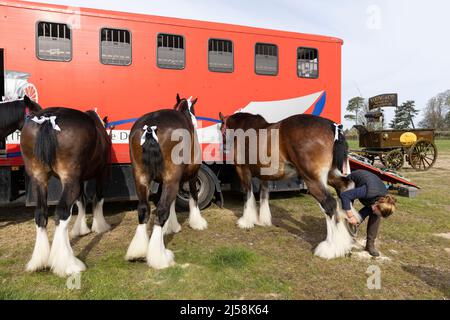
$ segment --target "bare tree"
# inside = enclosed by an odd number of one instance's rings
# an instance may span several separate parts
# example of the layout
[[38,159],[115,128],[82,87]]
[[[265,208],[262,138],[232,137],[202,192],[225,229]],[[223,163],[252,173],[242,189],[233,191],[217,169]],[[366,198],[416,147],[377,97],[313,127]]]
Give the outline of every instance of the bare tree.
[[448,90],[442,93],[441,93],[434,97],[429,100],[426,107],[424,111],[424,119],[420,122],[420,126],[424,128],[430,128],[438,130],[444,130],[446,126],[445,118],[450,111],[450,90]]

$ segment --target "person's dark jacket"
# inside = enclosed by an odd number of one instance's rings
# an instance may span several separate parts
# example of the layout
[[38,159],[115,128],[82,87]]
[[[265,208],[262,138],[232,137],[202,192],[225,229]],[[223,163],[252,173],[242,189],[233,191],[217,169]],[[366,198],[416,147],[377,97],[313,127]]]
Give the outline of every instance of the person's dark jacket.
[[355,188],[366,186],[367,193],[364,198],[359,198],[359,200],[363,205],[367,207],[372,205],[376,202],[382,197],[388,194],[388,190],[383,182],[379,177],[372,173],[368,171],[362,170],[356,170],[351,173],[348,178],[355,183]]
[[346,177],[355,183],[355,188],[345,192],[341,193],[341,198],[344,210],[349,210],[350,206],[350,201],[353,201],[357,199],[366,207],[372,206],[380,198],[388,194],[388,190],[383,182],[379,177],[372,173],[364,170],[358,170],[353,172]]

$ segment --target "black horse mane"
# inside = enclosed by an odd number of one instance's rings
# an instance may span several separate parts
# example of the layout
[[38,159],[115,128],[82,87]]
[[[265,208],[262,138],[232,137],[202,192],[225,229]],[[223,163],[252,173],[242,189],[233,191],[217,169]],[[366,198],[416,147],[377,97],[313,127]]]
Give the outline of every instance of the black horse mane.
[[19,121],[24,117],[25,111],[25,104],[23,99],[13,101],[0,103],[0,128],[7,127]]

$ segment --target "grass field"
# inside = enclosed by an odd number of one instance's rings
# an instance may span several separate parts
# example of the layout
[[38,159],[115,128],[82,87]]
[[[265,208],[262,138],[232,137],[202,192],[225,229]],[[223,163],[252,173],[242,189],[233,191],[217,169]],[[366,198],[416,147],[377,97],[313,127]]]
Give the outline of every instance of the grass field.
[[[106,204],[106,219],[114,226],[112,231],[102,235],[91,234],[71,241],[75,254],[86,263],[88,270],[81,275],[80,289],[71,290],[66,287],[66,279],[59,278],[48,271],[29,274],[23,270],[33,250],[35,234],[32,208],[0,209],[0,299],[450,299],[450,240],[444,237],[450,234],[450,141],[438,141],[439,157],[437,164],[430,172],[422,173],[407,168],[401,173],[420,185],[421,189],[417,199],[399,198],[398,213],[382,223],[378,245],[383,255],[381,259],[372,259],[360,254],[358,249],[349,257],[328,261],[313,256],[312,250],[326,235],[325,220],[318,206],[310,196],[302,194],[273,195],[271,202],[274,226],[270,228],[257,227],[249,232],[236,228],[237,217],[241,217],[243,204],[240,196],[226,194],[225,209],[212,206],[202,212],[209,224],[208,230],[200,232],[191,230],[187,224],[185,212],[178,215],[183,228],[179,234],[166,237],[167,247],[174,251],[177,265],[162,271],[152,270],[143,262],[128,263],[123,258],[137,226],[136,203]],[[367,268],[372,265],[379,266],[381,271],[381,290],[370,290],[367,286]],[[358,238],[361,243],[365,235],[365,224],[360,229]],[[49,219],[49,236],[53,237],[54,223]]]

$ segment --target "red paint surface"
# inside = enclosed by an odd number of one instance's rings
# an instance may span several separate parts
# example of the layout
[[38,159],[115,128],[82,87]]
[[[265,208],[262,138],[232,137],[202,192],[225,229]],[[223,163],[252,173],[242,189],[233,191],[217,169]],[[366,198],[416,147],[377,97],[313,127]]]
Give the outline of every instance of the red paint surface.
[[[304,96],[321,91],[327,91],[327,101],[322,116],[341,123],[341,51],[342,41],[336,38],[215,23],[90,9],[81,9],[79,17],[80,29],[72,29],[72,62],[40,61],[36,56],[36,23],[40,21],[69,23],[74,20],[73,12],[62,6],[15,1],[0,1],[0,47],[5,49],[5,69],[31,73],[29,81],[37,87],[39,94],[39,103],[44,107],[61,106],[85,110],[96,108],[102,116],[108,115],[110,122],[139,117],[154,110],[173,107],[177,93],[184,97],[194,96],[199,98],[196,108],[197,116],[217,119],[219,111],[229,115],[253,101],[268,101],[281,100]],[[132,65],[127,67],[104,65],[99,62],[99,31],[104,27],[127,29],[132,32]],[[186,65],[184,70],[159,69],[156,64],[156,35],[161,32],[183,35],[185,39]],[[208,71],[207,46],[210,37],[233,40],[234,50],[234,73],[217,73]],[[279,76],[266,76],[256,75],[254,69],[254,47],[257,42],[277,44],[279,53]],[[297,47],[311,47],[319,49],[319,68],[320,74],[318,79],[302,79],[297,76]],[[128,145],[115,144],[113,148],[113,163],[130,163]],[[21,158],[0,159],[0,165],[22,165]],[[20,151],[18,146],[9,146],[8,153]],[[126,124],[115,129],[130,129],[133,124]],[[205,121],[203,126],[210,125]]]

